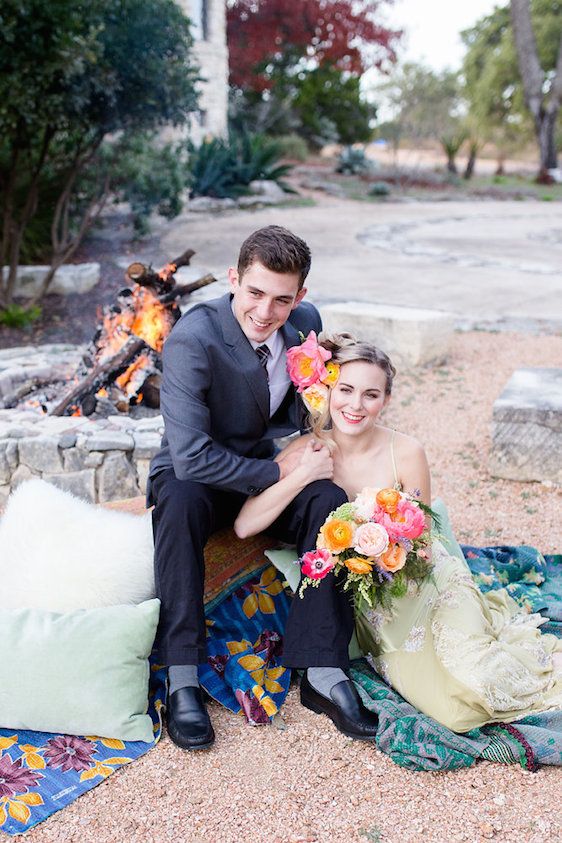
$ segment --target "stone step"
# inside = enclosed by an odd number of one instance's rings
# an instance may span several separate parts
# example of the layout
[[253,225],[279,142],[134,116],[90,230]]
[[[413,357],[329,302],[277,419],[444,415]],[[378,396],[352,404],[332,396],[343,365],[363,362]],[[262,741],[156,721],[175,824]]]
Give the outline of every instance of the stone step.
[[425,309],[376,304],[358,301],[328,304],[320,308],[324,330],[331,332],[348,332],[356,337],[373,343],[388,354],[394,363],[407,367],[443,363],[447,357],[454,328],[454,317],[450,313]]
[[562,484],[562,368],[522,368],[514,372],[493,407],[492,447],[489,464],[490,473],[496,477],[521,481],[538,481]]

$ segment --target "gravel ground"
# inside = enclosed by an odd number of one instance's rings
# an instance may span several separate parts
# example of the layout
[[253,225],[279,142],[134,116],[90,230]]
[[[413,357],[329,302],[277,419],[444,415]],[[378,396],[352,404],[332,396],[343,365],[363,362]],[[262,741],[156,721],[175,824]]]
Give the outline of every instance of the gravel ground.
[[[252,728],[213,702],[210,707],[217,734],[216,746],[208,753],[185,753],[165,739],[143,758],[120,771],[28,835],[35,843],[71,841],[106,843],[164,843],[168,841],[233,843],[243,840],[259,843],[339,843],[345,841],[400,843],[495,840],[510,843],[541,843],[560,839],[562,831],[560,800],[562,773],[560,768],[542,768],[534,775],[519,768],[481,762],[471,769],[449,773],[407,772],[371,746],[343,737],[325,717],[318,717],[300,706],[297,688],[292,688],[282,713],[272,727]],[[458,539],[478,544],[531,543],[548,552],[562,549],[560,509],[561,491],[539,483],[527,484],[491,479],[487,472],[492,405],[513,370],[521,366],[561,366],[562,337],[473,332],[456,334],[448,365],[398,376],[393,400],[387,411],[386,422],[417,436],[426,446],[433,469],[434,492],[446,499]]]

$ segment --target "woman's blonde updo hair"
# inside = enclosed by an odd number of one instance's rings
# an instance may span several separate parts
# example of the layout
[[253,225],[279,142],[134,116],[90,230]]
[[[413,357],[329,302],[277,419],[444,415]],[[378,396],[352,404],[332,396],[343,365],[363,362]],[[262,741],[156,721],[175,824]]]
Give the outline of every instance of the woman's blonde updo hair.
[[[333,354],[330,361],[341,365],[351,362],[362,361],[376,365],[382,370],[385,376],[385,395],[390,396],[396,370],[389,358],[384,352],[371,343],[359,340],[348,333],[339,334],[323,332],[318,335],[319,344]],[[321,414],[309,413],[309,425],[314,435],[330,444],[331,440],[328,431],[330,419],[328,404]]]

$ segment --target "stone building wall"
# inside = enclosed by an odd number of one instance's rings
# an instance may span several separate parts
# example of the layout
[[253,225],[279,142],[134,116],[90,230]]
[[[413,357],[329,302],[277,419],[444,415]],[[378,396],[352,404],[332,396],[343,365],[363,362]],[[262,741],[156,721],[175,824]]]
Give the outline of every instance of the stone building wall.
[[208,135],[223,137],[227,134],[228,86],[228,53],[226,35],[226,0],[176,0],[192,22],[192,31],[195,41],[195,56],[200,68],[202,80],[199,84],[200,96],[200,114],[194,115],[188,136],[197,144]]

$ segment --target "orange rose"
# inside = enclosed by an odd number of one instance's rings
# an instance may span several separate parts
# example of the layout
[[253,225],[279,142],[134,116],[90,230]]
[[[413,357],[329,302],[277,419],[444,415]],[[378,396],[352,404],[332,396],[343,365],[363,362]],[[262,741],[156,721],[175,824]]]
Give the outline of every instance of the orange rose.
[[401,496],[399,492],[390,488],[386,488],[379,491],[376,497],[376,501],[382,509],[389,514],[395,513]]
[[374,560],[369,558],[352,557],[344,561],[346,566],[351,572],[358,574],[367,574],[371,573],[372,567]]
[[399,544],[395,543],[390,545],[387,551],[377,558],[377,562],[381,568],[391,573],[394,573],[401,569],[405,564],[407,555],[405,549]]
[[351,522],[337,519],[332,519],[324,524],[320,531],[323,540],[321,546],[336,554],[350,547],[352,543],[354,530]]

